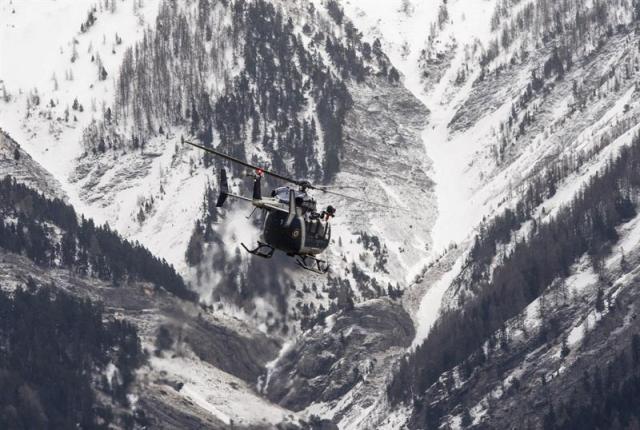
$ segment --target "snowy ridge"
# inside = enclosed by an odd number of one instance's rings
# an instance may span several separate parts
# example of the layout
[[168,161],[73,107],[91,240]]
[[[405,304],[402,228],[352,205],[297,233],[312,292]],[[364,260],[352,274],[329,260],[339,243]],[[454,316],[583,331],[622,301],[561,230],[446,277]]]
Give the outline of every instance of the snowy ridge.
[[[39,163],[44,166],[61,182],[73,205],[81,212],[101,222],[108,219],[101,210],[94,210],[80,198],[79,191],[69,182],[75,166],[75,159],[82,154],[80,139],[84,128],[112,102],[115,77],[125,49],[142,36],[144,26],[153,21],[157,13],[158,0],[101,2],[72,0],[51,2],[27,1],[18,3],[10,0],[3,0],[0,4],[0,78],[8,95],[8,103],[0,103],[1,124],[29,153]],[[95,22],[85,33],[79,29],[95,6]],[[107,79],[100,81],[96,61],[98,55],[108,73]],[[73,109],[75,99],[83,110]]]
[[[341,166],[330,185],[355,187],[353,194],[398,207],[378,209],[337,197],[317,194],[320,209],[329,203],[339,208],[327,257],[333,268],[327,279],[301,271],[287,258],[255,263],[239,251],[238,243],[252,244],[260,233],[255,223],[247,218],[250,208],[238,202],[219,212],[212,227],[219,242],[205,243],[203,264],[189,268],[184,257],[196,221],[208,216],[207,193],[217,188],[216,165],[205,167],[201,153],[181,144],[181,137],[194,134],[188,125],[153,131],[143,148],[93,154],[80,144],[91,123],[102,120],[116,97],[116,78],[126,50],[153,28],[160,0],[98,2],[59,0],[40,6],[31,1],[0,0],[0,124],[36,162],[47,168],[80,213],[105,223],[170,262],[200,292],[204,315],[220,313],[262,333],[282,349],[270,356],[257,387],[265,395],[296,345],[324,341],[318,332],[349,338],[361,328],[362,320],[335,332],[335,323],[363,305],[374,309],[362,319],[372,318],[397,288],[405,291],[401,301],[417,330],[413,342],[379,354],[373,374],[368,363],[346,363],[338,346],[334,357],[349,377],[352,370],[362,377],[336,399],[306,403],[303,389],[298,400],[306,406],[294,422],[314,414],[334,419],[342,428],[396,428],[410,421],[414,406],[391,406],[385,389],[404,352],[412,354],[444,312],[458,308],[473,292],[471,249],[481,229],[504,211],[516,207],[531,184],[541,180],[559,162],[569,165],[550,196],[543,196],[527,218],[487,260],[489,274],[507,258],[517,243],[535,232],[534,225],[549,222],[640,130],[638,35],[629,27],[583,45],[561,76],[546,73],[555,50],[548,44],[533,45],[523,57],[519,44],[536,36],[524,33],[485,64],[480,64],[501,34],[490,29],[498,1],[449,0],[444,2],[341,0],[337,2],[372,47],[379,41],[384,53],[403,76],[398,84],[376,69],[362,82],[344,79],[353,103],[345,119]],[[559,381],[580,369],[583,351],[601,351],[592,339],[606,335],[610,319],[621,323],[611,336],[626,336],[632,324],[637,269],[622,268],[624,260],[638,262],[639,216],[618,228],[621,238],[599,272],[586,257],[571,267],[570,276],[558,280],[483,344],[487,368],[468,375],[462,366],[444,373],[438,382],[469,393],[463,405],[435,384],[426,395],[447,404],[446,425],[463,429],[469,413],[474,424],[509,421],[495,403],[527,399],[516,392],[520,381],[536,381],[539,376]],[[185,384],[169,390],[174,399],[194,405],[217,422],[276,425],[291,413],[254,393],[251,381],[240,381],[191,354],[153,357],[149,371],[158,377],[171,373]],[[329,12],[332,1],[276,1],[301,44],[338,76],[340,72],[325,45],[327,34],[339,40],[350,32]],[[203,82],[214,101],[244,67],[240,43],[225,45]],[[265,145],[245,134],[246,157],[271,165]],[[225,258],[240,304],[219,297],[227,275],[213,264]],[[548,314],[558,315],[558,333],[542,345],[530,335],[545,329]],[[225,42],[234,29],[230,11],[223,12],[212,39]],[[602,296],[628,304],[623,315],[593,307]],[[320,123],[312,90],[299,117]],[[536,2],[512,1],[504,12],[503,23]],[[324,133],[320,126],[311,161],[322,166]],[[501,381],[486,375],[508,358],[513,361]],[[247,299],[254,276],[271,288]],[[633,19],[622,5],[610,22],[621,23]],[[231,180],[234,191],[245,192],[249,181],[237,176]],[[177,2],[195,17],[199,2]],[[294,366],[290,370],[304,382],[305,370]],[[124,123],[118,131],[127,138],[133,131]],[[509,340],[513,350],[503,352],[498,345]],[[242,409],[246,402],[256,409],[252,415]],[[295,160],[276,160],[291,169]],[[314,320],[329,308],[333,315]],[[11,152],[0,153],[10,163]],[[214,130],[213,142],[221,142]]]

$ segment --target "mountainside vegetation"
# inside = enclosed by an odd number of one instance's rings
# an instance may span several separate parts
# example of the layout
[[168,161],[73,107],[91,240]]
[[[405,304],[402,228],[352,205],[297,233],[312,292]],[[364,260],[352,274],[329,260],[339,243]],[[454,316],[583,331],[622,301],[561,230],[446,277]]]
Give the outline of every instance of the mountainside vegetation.
[[634,334],[629,345],[620,352],[605,365],[596,365],[592,371],[585,370],[580,384],[574,389],[573,394],[567,401],[553,402],[544,418],[544,430],[560,429],[564,430],[591,429],[607,428],[612,430],[627,429],[635,429],[640,427],[640,411],[637,406],[640,399],[640,334]]
[[[122,428],[133,428],[134,422],[144,423],[144,417],[121,411],[129,408],[128,389],[134,378],[134,372],[144,359],[136,329],[129,323],[117,320],[106,320],[101,306],[73,297],[52,286],[37,286],[31,280],[25,289],[19,288],[10,294],[0,289],[0,411],[0,427],[8,430],[85,428],[90,429],[107,429],[116,424]],[[105,402],[104,395],[111,399]],[[110,365],[112,374],[107,369]]]
[[[489,273],[471,281],[474,295],[458,308],[446,311],[438,320],[423,343],[407,359],[403,360],[388,390],[389,398],[395,402],[415,402],[422,405],[422,393],[434,383],[443,372],[464,363],[460,370],[471,372],[474,366],[485,361],[482,345],[510,319],[518,314],[556,280],[566,278],[572,265],[583,255],[587,254],[596,270],[602,266],[604,258],[619,238],[615,227],[636,216],[640,183],[640,136],[636,135],[631,146],[623,148],[618,156],[608,162],[605,168],[590,179],[576,197],[547,222],[534,225],[529,234],[515,243],[511,252]],[[494,234],[489,240],[497,243],[503,234],[498,229],[485,231],[484,234]]]
[[[0,163],[13,176],[0,179],[0,323],[0,428],[269,428],[366,428],[469,428],[640,429],[640,340],[636,318],[640,225],[640,0],[498,0],[490,3],[404,0],[376,5],[366,0],[181,0],[133,1],[133,11],[123,11],[118,0],[91,5],[59,52],[66,78],[34,79],[33,88],[12,92],[8,128],[33,156],[56,173],[53,193],[39,181],[25,181],[35,161],[12,140]],[[243,253],[258,237],[266,214],[232,199],[217,209],[219,170],[227,167],[231,192],[248,196],[251,172],[184,144],[187,139],[286,175],[342,190],[355,197],[399,206],[406,210],[384,209],[316,192],[319,205],[337,205],[332,245],[322,256],[333,268],[325,277],[305,272],[280,251],[269,262]],[[110,223],[97,225],[54,196],[66,194]],[[147,362],[135,329],[155,353]],[[283,184],[265,176],[262,183],[265,192]],[[104,305],[71,297],[71,293],[104,300]],[[403,79],[387,58],[383,47],[405,74]],[[58,151],[70,162],[54,167]],[[116,233],[112,226],[158,253]],[[349,18],[371,34],[362,35]],[[18,288],[30,275],[38,279]]]
[[580,0],[565,0],[561,1],[537,0],[517,9],[521,0],[504,0],[498,2],[491,21],[491,27],[497,34],[481,57],[480,63],[484,66],[489,64],[503,52],[511,52],[511,61],[525,60],[532,50],[544,46],[556,46],[544,67],[545,78],[552,74],[561,76],[566,70],[571,68],[575,60],[600,48],[613,33],[628,31],[626,26],[634,20],[640,19],[640,4],[635,0],[629,1],[625,0],[584,2]]
[[96,226],[93,221],[78,217],[73,207],[58,199],[48,199],[39,193],[7,176],[0,181],[0,246],[8,251],[25,255],[37,264],[48,267],[67,267],[82,276],[92,276],[104,280],[111,281],[114,286],[122,285],[130,281],[138,281],[149,282],[187,300],[196,300],[196,294],[189,290],[181,276],[165,261],[154,256],[140,244],[127,241],[110,229],[108,225]]
[[[269,164],[276,170],[317,180],[330,180],[338,171],[342,145],[342,127],[352,100],[343,81],[350,78],[360,82],[372,71],[372,65],[390,80],[399,80],[398,72],[390,66],[380,47],[366,44],[350,22],[336,18],[337,3],[330,3],[329,10],[344,36],[326,30],[319,13],[311,3],[300,21],[304,23],[301,32],[290,17],[285,17],[281,9],[266,1],[238,1],[198,0],[196,8],[182,7],[175,2],[163,1],[154,28],[146,30],[142,41],[126,51],[117,79],[115,105],[104,110],[102,120],[91,124],[85,131],[83,140],[88,153],[102,153],[108,150],[143,149],[149,139],[166,134],[179,127],[185,128],[206,146],[214,146],[238,157],[251,159],[257,155],[249,152],[250,146],[259,145],[264,152],[261,162]],[[210,154],[202,154],[204,165],[209,167],[214,161]]]

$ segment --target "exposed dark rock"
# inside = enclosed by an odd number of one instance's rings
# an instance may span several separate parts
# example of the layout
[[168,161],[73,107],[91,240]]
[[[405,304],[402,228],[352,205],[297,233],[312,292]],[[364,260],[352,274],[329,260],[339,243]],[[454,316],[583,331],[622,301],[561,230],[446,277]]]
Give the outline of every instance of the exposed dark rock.
[[281,358],[270,377],[266,392],[269,399],[293,410],[300,410],[317,400],[328,402],[342,397],[367,376],[374,363],[375,356],[392,348],[405,348],[409,346],[415,334],[414,326],[409,316],[401,306],[387,299],[375,299],[358,305],[352,311],[342,312],[330,318],[335,320],[332,326],[328,320],[329,327],[318,326],[300,340],[298,344]]
[[256,333],[246,337],[223,325],[203,319],[194,319],[185,327],[183,332],[186,341],[199,358],[217,367],[250,383],[254,383],[260,375],[264,372],[265,364],[276,356],[279,349],[278,343],[261,334]]
[[180,428],[185,429],[206,429],[217,430],[228,429],[227,425],[211,415],[198,410],[191,405],[185,404],[187,402],[182,398],[177,396],[173,390],[169,389],[165,391],[152,391],[148,392],[141,398],[139,406],[146,411],[146,416],[149,422],[149,428],[165,430]]

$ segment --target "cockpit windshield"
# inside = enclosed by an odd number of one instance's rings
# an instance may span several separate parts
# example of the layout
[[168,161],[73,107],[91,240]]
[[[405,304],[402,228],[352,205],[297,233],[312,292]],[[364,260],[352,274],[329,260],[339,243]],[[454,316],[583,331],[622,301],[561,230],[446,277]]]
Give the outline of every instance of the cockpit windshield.
[[[280,203],[289,204],[289,195],[290,187],[278,187],[273,192],[273,196],[277,198]],[[301,197],[305,201],[311,200],[311,197],[305,193],[299,190],[295,190],[295,197],[297,198]]]

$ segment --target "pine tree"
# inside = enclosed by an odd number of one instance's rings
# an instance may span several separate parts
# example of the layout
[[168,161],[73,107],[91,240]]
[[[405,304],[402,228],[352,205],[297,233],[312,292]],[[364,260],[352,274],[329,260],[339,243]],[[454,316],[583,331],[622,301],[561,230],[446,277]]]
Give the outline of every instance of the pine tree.
[[596,311],[600,313],[604,311],[605,307],[604,302],[604,293],[601,287],[598,287],[595,304],[595,307]]
[[447,6],[447,0],[442,0],[442,3],[439,8],[438,13],[438,25],[440,29],[442,29],[449,19],[449,14]]
[[203,249],[204,237],[201,225],[199,221],[196,221],[190,240],[188,244],[185,257],[188,265],[192,267],[199,265],[202,261],[203,255]]
[[66,232],[63,236],[61,244],[62,262],[64,266],[70,267],[74,267],[76,260],[76,240],[75,235],[71,232]]
[[568,341],[566,337],[563,337],[562,341],[561,352],[561,357],[564,358],[569,355],[570,351],[570,349],[568,345]]

